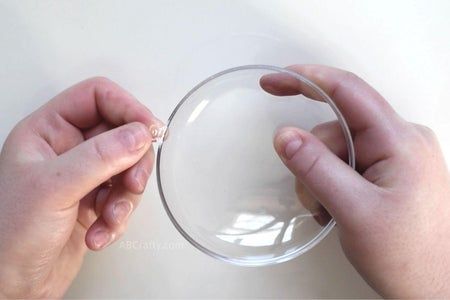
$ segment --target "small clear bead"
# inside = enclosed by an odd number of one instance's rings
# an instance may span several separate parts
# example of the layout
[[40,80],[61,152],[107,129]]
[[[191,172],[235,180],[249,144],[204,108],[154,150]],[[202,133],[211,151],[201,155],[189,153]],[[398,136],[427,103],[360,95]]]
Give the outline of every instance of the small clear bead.
[[163,139],[167,128],[168,127],[164,126],[159,127],[155,125],[151,125],[149,129],[153,139],[153,142],[157,142],[158,140]]

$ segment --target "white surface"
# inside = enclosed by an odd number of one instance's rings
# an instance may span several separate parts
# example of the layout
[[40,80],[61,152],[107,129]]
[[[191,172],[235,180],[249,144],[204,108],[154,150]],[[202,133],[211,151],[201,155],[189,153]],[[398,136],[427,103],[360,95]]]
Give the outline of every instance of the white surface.
[[[315,63],[328,64],[351,70],[360,75],[376,87],[406,119],[427,124],[437,132],[448,160],[450,156],[449,86],[450,70],[450,1],[176,1],[0,1],[0,106],[1,118],[0,137],[2,141],[16,122],[63,89],[82,79],[95,75],[107,76],[131,91],[157,115],[165,119],[179,100],[193,85],[206,76],[224,68],[242,64],[263,63],[283,66],[294,63]],[[139,209],[134,215],[128,232],[120,242],[103,252],[88,255],[82,270],[67,296],[85,298],[183,297],[377,297],[344,259],[335,233],[306,255],[288,263],[266,268],[244,268],[228,265],[206,256],[188,245],[174,229],[164,213],[153,177]],[[127,241],[135,244],[134,249],[127,249]]]

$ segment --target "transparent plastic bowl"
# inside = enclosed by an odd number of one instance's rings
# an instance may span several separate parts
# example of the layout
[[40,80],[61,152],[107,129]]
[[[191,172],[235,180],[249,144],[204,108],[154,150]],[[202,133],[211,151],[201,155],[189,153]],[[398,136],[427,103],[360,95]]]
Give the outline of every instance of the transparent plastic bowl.
[[[273,66],[249,65],[225,70],[208,78],[193,88],[177,105],[170,117],[157,153],[157,179],[162,202],[169,217],[179,232],[196,248],[213,257],[234,264],[248,266],[263,266],[287,261],[309,250],[327,235],[335,224],[333,220],[321,225],[316,220],[313,214],[304,207],[295,191],[295,178],[282,163],[273,147],[273,138],[276,131],[283,126],[295,126],[308,131],[321,123],[338,120],[346,140],[349,166],[354,167],[354,151],[350,133],[345,120],[332,100],[315,84],[297,73]],[[261,88],[260,79],[269,74],[281,74],[282,78],[309,90],[309,94],[313,93],[316,100],[312,100],[300,94],[291,96],[276,96]]]

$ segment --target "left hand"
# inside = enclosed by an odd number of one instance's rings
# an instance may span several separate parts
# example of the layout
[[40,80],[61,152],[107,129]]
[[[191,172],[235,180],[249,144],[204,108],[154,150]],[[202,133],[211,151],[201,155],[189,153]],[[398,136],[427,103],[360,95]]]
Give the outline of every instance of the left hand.
[[116,84],[104,78],[94,78],[82,82],[64,91],[18,124],[9,135],[0,154],[0,251],[0,296],[15,298],[58,297],[62,296],[78,272],[87,249],[100,250],[117,240],[125,230],[129,215],[136,207],[153,167],[154,155],[149,127],[163,125],[147,108]]

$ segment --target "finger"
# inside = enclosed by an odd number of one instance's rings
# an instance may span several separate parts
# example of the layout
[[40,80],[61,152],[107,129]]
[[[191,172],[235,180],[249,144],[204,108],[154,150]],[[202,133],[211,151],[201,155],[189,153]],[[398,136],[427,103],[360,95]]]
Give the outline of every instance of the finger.
[[314,127],[311,131],[311,133],[324,143],[328,147],[330,151],[343,160],[346,161],[348,157],[347,147],[344,135],[338,121],[333,121],[329,122],[323,123]]
[[311,134],[296,128],[284,128],[277,133],[274,142],[275,149],[285,164],[302,184],[304,184],[315,198],[324,206],[337,221],[345,220],[349,213],[353,214],[357,211],[365,209],[366,205],[362,205],[364,199],[372,198],[374,197],[367,197],[376,192],[374,186],[336,156],[318,139]]
[[[360,78],[350,72],[328,67],[316,65],[298,65],[289,67],[289,69],[313,81],[332,98],[345,118],[354,137],[354,143],[356,150],[356,168],[363,174],[371,165],[394,156],[405,151],[407,146],[399,137],[399,133],[405,130],[406,122],[400,118],[380,94]],[[309,92],[313,90],[305,83],[290,79],[290,88],[288,92],[292,94],[293,83],[299,94],[303,93],[308,97],[318,100],[324,100],[323,96]],[[263,89],[267,79],[270,87],[269,92],[275,90],[282,96],[282,89],[287,89],[285,85],[277,85],[279,74],[269,74],[260,79]]]
[[[375,127],[382,127],[388,130],[390,124],[398,117],[391,107],[378,92],[360,78],[352,73],[338,69],[319,65],[296,65],[287,68],[307,78],[316,84],[327,94],[332,98],[346,119],[351,129],[355,131],[360,131]],[[278,95],[290,95],[302,93],[306,91],[305,95],[317,100],[322,100],[307,84],[298,80],[287,74],[270,74],[262,77],[260,81],[261,86],[269,92]]]
[[296,194],[299,200],[301,201],[302,205],[314,215],[318,212],[321,206],[320,202],[317,201],[314,197],[306,188],[301,181],[297,179],[295,183],[295,188]]
[[[59,115],[48,111],[44,113],[34,113],[22,121],[15,127],[14,132],[9,138],[9,142],[13,144],[12,148],[19,153],[24,152],[23,155],[33,156],[33,154],[37,156],[42,155],[46,158],[50,158],[59,155],[72,148],[84,141],[83,136],[79,129],[66,121]],[[31,145],[25,150],[20,147],[26,144]]]
[[109,193],[101,211],[99,218],[92,225],[88,230],[86,234],[86,243],[89,248],[93,250],[98,250],[103,248],[120,238],[126,229],[129,217],[138,204],[139,203],[140,195],[130,193],[123,185],[119,184],[114,186]]
[[145,154],[148,150],[152,141],[152,137],[147,127],[143,124],[135,122],[114,129],[94,137],[86,141],[65,153],[49,163],[50,170],[56,185],[60,187],[58,190],[64,191],[66,201],[75,201],[72,199],[80,199],[96,187],[115,175],[120,173],[137,163]]
[[[127,92],[111,81],[103,78],[93,78],[84,81],[64,91],[21,122],[18,128],[20,139],[17,143],[27,142],[36,146],[26,151],[20,149],[18,156],[26,156],[38,159],[43,156],[47,158],[61,154],[83,142],[83,135],[82,131],[96,126],[101,123],[107,123],[114,127],[133,122],[141,122],[150,128],[151,126],[162,127],[163,123],[159,120],[143,105]],[[49,147],[43,147],[41,140],[45,142]]]
[[312,215],[319,225],[323,226],[327,225],[331,218],[331,217],[327,211],[307,188],[305,185],[298,180],[296,180],[296,193],[298,198],[304,207],[311,212]]
[[260,80],[260,86],[267,92],[276,96],[291,96],[295,95],[302,94],[307,97],[319,101],[324,101],[323,97],[319,94],[310,86],[301,81],[293,76],[289,74],[283,73],[273,73],[266,75],[262,76]]
[[126,188],[132,193],[137,194],[142,194],[144,191],[153,168],[154,162],[154,150],[152,146],[146,153],[141,159],[141,160],[129,169],[124,172],[123,177],[123,183]]
[[114,127],[106,122],[102,122],[93,127],[83,131],[83,135],[85,140],[87,140],[93,137],[110,130]]
[[[310,132],[314,135],[332,151],[337,156],[344,161],[348,158],[346,145],[344,137],[338,121],[333,121],[320,124],[313,128]],[[300,180],[296,180],[296,193],[298,198],[305,208],[309,210],[316,220],[321,226],[325,226],[331,219],[328,213],[320,203]]]
[[78,216],[77,221],[87,230],[93,223],[97,218],[97,215],[95,211],[95,206],[96,198],[98,197],[99,189],[97,188],[92,191],[80,200],[80,203],[78,209]]
[[[154,152],[153,147],[150,147],[146,154],[133,166],[120,175],[119,178],[114,180],[116,185],[118,184],[122,184],[132,193],[139,194],[143,193],[144,190],[153,167],[154,157]],[[84,225],[89,224],[88,228],[102,212],[110,191],[112,187],[105,186],[105,187],[98,189],[96,200],[91,202],[90,204],[85,201],[85,199],[81,200],[80,207],[83,206],[88,207],[89,214],[82,214],[84,215],[89,215],[89,222],[84,222]],[[84,132],[85,139],[88,139],[111,129],[109,124],[103,122]],[[87,217],[82,217],[82,219],[86,219]],[[89,199],[92,197],[84,197]]]
[[97,77],[83,81],[64,91],[53,99],[41,109],[44,111],[53,111],[61,116],[70,123],[79,128],[86,129],[94,126],[104,120],[113,125],[121,125],[132,122],[139,122],[144,124],[149,127],[152,123],[158,121],[149,110],[130,94],[118,85],[110,80],[105,78]]
[[102,209],[101,214],[106,223],[111,230],[115,231],[120,229],[125,226],[131,214],[136,208],[138,206],[141,195],[130,192],[127,189],[123,184],[119,184],[114,186],[109,195]]
[[93,206],[97,217],[99,217],[100,216],[104,206],[106,203],[112,188],[113,187],[108,186],[106,187],[100,188],[97,194],[96,200]]
[[105,204],[111,189],[111,187],[107,186],[102,186],[97,188],[92,191],[82,199],[80,200],[80,204],[78,208],[78,216],[77,220],[86,230],[96,221],[99,216],[104,204]]
[[92,225],[87,231],[85,237],[85,242],[87,247],[92,250],[97,251],[103,249],[109,245],[117,239],[116,232],[111,230],[106,223],[101,215]]
[[[151,173],[153,168],[154,156],[154,151],[153,147],[150,147],[146,154],[133,166],[124,172],[122,177],[126,188],[131,192],[136,194],[140,194],[144,192],[148,179]],[[92,137],[107,131],[110,130],[110,125],[106,123],[101,123],[96,126],[88,130],[84,133],[85,138],[88,139]]]

